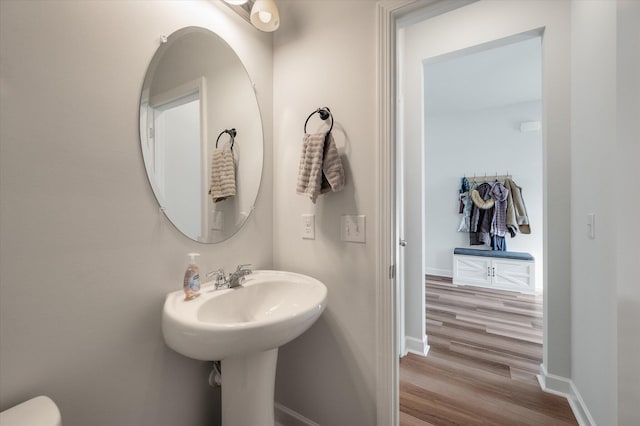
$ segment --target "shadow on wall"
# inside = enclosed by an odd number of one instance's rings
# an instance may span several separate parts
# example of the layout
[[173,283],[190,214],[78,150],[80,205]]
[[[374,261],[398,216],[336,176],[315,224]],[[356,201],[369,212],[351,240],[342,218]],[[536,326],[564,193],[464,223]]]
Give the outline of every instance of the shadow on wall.
[[351,152],[351,147],[350,140],[343,126],[338,122],[336,122],[332,131],[344,170],[345,176],[345,185],[342,191],[334,193],[332,192],[321,195],[318,199],[318,212],[321,235],[327,236],[327,242],[340,251],[344,250],[344,242],[341,241],[340,228],[340,215],[347,214],[358,214],[359,210],[356,201],[355,193],[356,189],[354,184],[353,175],[349,159]]
[[[317,322],[305,333],[295,340],[280,349],[278,363],[278,370],[285,366],[289,376],[296,377],[296,381],[289,381],[287,387],[279,386],[278,374],[276,377],[276,401],[287,401],[289,408],[320,424],[327,424],[334,419],[343,419],[345,425],[362,426],[375,424],[375,416],[369,419],[353,418],[353,413],[367,413],[375,403],[374,395],[368,395],[366,389],[355,384],[366,382],[364,374],[357,361],[365,355],[354,353],[348,349],[353,348],[331,309],[330,303],[327,309]],[[321,392],[313,392],[323,398],[310,404],[308,387],[318,388]],[[318,377],[328,377],[341,378],[338,382],[318,382]],[[354,394],[361,407],[349,407],[343,401],[354,401]],[[333,370],[331,375],[317,375],[318,370]],[[326,414],[317,407],[332,407],[332,413]],[[309,407],[315,407],[313,412]]]

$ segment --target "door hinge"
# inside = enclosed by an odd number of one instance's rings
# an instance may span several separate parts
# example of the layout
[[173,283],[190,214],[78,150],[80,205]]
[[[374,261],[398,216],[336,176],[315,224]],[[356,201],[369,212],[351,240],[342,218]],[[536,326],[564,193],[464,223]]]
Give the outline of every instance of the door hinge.
[[389,271],[389,279],[395,279],[396,275],[396,269],[395,264],[391,265],[390,264]]

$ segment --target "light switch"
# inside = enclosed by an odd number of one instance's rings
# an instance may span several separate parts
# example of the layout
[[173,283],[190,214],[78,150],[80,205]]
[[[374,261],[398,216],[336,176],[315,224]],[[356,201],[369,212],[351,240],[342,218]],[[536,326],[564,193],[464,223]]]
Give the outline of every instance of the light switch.
[[589,239],[595,239],[595,213],[591,213],[587,214],[587,235]]
[[222,211],[215,210],[212,210],[211,221],[211,229],[214,230],[223,230],[224,216]]
[[302,239],[308,239],[315,240],[315,214],[302,214]]
[[348,242],[365,243],[366,220],[366,216],[362,215],[343,215],[340,220],[341,232],[341,240]]

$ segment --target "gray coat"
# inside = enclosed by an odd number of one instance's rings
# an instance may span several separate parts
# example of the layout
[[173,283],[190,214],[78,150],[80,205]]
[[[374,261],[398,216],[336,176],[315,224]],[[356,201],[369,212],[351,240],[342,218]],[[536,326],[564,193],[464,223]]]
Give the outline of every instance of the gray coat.
[[506,219],[506,225],[511,237],[515,237],[516,233],[529,234],[531,233],[529,221],[526,208],[522,194],[522,188],[517,185],[512,179],[506,179],[504,185],[508,189]]

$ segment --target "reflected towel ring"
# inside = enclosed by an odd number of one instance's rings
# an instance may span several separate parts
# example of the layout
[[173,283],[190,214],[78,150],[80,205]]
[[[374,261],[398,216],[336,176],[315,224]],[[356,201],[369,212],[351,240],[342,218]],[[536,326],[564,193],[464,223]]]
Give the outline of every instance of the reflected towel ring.
[[309,120],[314,114],[318,113],[321,116],[319,117],[323,120],[327,120],[330,116],[331,120],[330,130],[326,133],[330,133],[333,127],[333,117],[331,112],[329,108],[327,107],[321,107],[323,108],[319,108],[311,113],[307,118],[304,125],[304,133],[306,134],[307,132],[306,127]]
[[219,134],[216,140],[216,148],[218,148],[218,143],[221,136],[226,133],[230,135],[230,139],[231,147],[229,148],[233,149],[233,146],[235,141],[235,137],[237,134],[237,132],[235,128],[231,128],[233,129],[226,129]]

